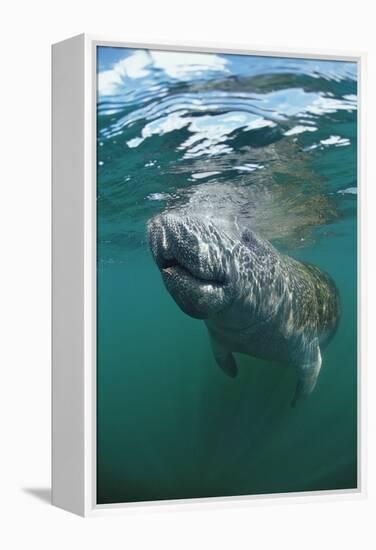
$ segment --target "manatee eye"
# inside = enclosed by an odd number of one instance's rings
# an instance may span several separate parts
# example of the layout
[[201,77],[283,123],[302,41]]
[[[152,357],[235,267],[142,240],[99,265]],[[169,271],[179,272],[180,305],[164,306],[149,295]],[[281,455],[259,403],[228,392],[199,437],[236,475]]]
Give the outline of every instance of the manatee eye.
[[245,229],[242,234],[241,239],[243,243],[248,244],[250,243],[252,239],[252,235],[250,230],[249,229]]

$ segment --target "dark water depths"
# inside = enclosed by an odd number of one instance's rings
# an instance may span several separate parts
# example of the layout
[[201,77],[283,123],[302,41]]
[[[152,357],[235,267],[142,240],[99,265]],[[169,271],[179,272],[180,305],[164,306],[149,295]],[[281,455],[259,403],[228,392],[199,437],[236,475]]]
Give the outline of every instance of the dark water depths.
[[[189,54],[100,48],[98,54],[98,421],[98,503],[350,488],[357,485],[356,254],[356,115],[356,65],[351,63],[210,54]],[[183,314],[166,291],[146,245],[145,224],[153,214],[185,205],[193,211],[250,227],[272,241],[280,251],[315,264],[330,273],[339,289],[343,313],[337,334],[323,354],[323,364],[315,392],[295,409],[289,407],[296,381],[293,369],[238,354],[239,376],[235,379],[227,378],[214,362],[204,324]]]

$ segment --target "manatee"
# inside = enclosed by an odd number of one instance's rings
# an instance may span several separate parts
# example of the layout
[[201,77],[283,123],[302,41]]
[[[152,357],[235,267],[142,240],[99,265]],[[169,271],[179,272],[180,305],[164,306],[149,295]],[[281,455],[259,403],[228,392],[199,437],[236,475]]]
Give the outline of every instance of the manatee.
[[297,260],[280,252],[267,240],[248,227],[242,229],[237,236],[229,232],[213,219],[203,218],[172,211],[167,211],[148,220],[148,239],[152,255],[159,269],[166,288],[181,310],[188,315],[205,322],[216,362],[229,377],[236,377],[238,370],[234,356],[234,352],[291,365],[296,370],[297,382],[292,404],[313,392],[322,364],[322,351],[335,333],[340,317],[340,300],[335,284],[329,275],[317,267]]

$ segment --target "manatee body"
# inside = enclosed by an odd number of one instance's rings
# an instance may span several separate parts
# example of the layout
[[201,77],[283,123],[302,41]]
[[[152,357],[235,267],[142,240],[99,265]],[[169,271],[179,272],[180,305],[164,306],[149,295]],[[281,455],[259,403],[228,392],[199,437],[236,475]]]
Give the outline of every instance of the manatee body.
[[295,367],[297,375],[297,385],[292,404],[313,391],[322,365],[321,352],[336,330],[340,314],[339,296],[334,283],[330,277],[317,267],[300,262],[280,253],[268,242],[249,229],[245,229],[238,238],[221,229],[220,225],[209,219],[203,219],[172,212],[156,216],[148,221],[148,235],[151,252],[161,273],[165,286],[175,301],[185,313],[195,318],[204,320],[208,329],[215,358],[220,367],[231,377],[236,377],[237,369],[233,351],[264,359],[289,363]]

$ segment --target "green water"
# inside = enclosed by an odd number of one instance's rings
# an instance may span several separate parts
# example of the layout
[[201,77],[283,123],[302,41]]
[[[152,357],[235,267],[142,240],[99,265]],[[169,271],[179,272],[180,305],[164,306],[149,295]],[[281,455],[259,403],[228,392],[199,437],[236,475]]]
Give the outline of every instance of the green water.
[[[356,198],[356,72],[350,63],[328,63],[226,55],[197,67],[197,59],[176,65],[163,58],[138,55],[134,50],[102,48],[98,55],[99,77],[98,114],[98,219],[97,502],[105,503],[353,488],[357,486]],[[263,211],[273,242],[282,252],[317,265],[331,274],[340,292],[342,311],[338,332],[323,354],[323,364],[315,392],[294,409],[290,405],[296,382],[294,369],[238,354],[239,377],[228,379],[214,362],[204,323],[188,317],[178,308],[165,289],[146,244],[145,225],[150,216],[190,200],[201,189],[207,189],[216,210],[227,212],[226,198],[212,199],[209,190],[231,184],[232,210],[238,210],[241,221],[246,219],[251,206],[240,197],[243,190],[265,188],[272,194],[279,193],[278,209],[286,203],[283,217],[274,225],[277,210]],[[257,116],[272,123],[247,128]],[[310,126],[316,130],[288,132],[298,126]],[[238,127],[226,115],[242,112],[247,118],[234,114]],[[137,65],[122,62],[136,55]],[[178,113],[181,120],[168,119],[170,113]],[[180,121],[190,116],[190,127]]]

